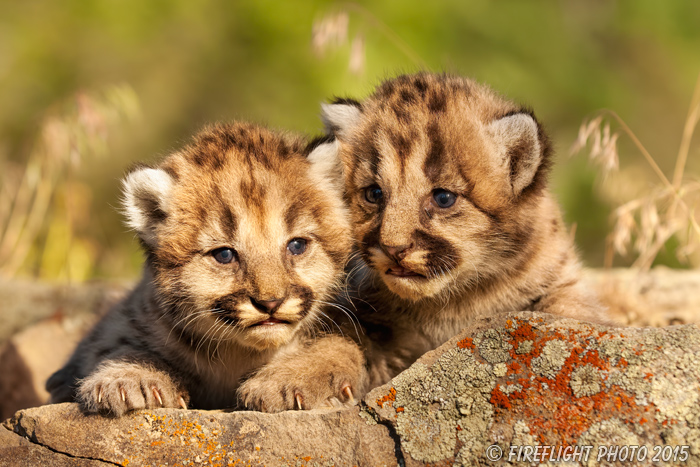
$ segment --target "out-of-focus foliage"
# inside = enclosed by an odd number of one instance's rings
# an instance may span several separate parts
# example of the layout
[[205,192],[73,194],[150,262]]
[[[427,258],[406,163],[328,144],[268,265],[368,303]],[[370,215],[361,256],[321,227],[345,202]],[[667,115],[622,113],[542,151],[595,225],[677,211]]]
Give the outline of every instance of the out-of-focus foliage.
[[[550,132],[559,155],[552,183],[570,222],[576,224],[576,238],[589,265],[602,265],[611,210],[645,192],[656,182],[654,174],[623,136],[618,140],[622,182],[607,187],[583,158],[569,159],[567,154],[582,121],[601,107],[614,109],[639,137],[670,179],[695,79],[700,68],[700,3],[691,1],[623,0],[532,0],[458,0],[439,2],[408,0],[367,1],[354,3],[199,0],[136,1],[31,0],[23,2],[3,2],[0,14],[0,180],[20,179],[40,144],[47,117],[71,114],[60,107],[77,95],[98,95],[115,83],[127,83],[140,102],[141,116],[137,124],[112,125],[105,141],[105,157],[86,155],[63,182],[66,189],[52,192],[50,209],[17,273],[52,278],[120,277],[137,275],[140,262],[137,244],[122,223],[118,212],[119,180],[134,161],[152,161],[178,146],[206,122],[241,118],[308,133],[319,133],[318,103],[333,95],[364,97],[382,78],[423,68],[464,74],[488,83],[504,94],[533,107]],[[312,44],[312,32],[322,18],[341,12],[347,13],[346,39],[321,53]],[[79,237],[85,246],[77,263],[65,264],[65,239]],[[700,172],[697,135],[690,147],[686,175]],[[55,221],[69,208],[85,218],[69,228]],[[677,266],[673,253],[661,253],[665,263]],[[2,194],[0,211],[9,209],[9,198]]]

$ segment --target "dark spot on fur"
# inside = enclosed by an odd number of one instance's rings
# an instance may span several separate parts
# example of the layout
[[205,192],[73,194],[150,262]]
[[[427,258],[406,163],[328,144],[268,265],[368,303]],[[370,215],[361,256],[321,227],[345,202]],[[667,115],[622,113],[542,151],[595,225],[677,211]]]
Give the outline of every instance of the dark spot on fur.
[[282,158],[287,158],[290,152],[290,149],[286,142],[282,140],[279,140],[277,144],[277,154]]
[[416,230],[413,235],[416,242],[416,248],[427,251],[425,258],[425,266],[432,272],[444,272],[454,269],[459,263],[460,256],[454,245],[449,241],[443,238],[433,235],[421,230]]
[[299,310],[299,315],[301,319],[308,315],[313,305],[314,301],[314,295],[312,289],[308,287],[295,285],[290,288],[290,296],[295,297],[300,299]]
[[233,236],[237,229],[237,222],[236,217],[230,207],[224,204],[222,207],[222,211],[220,216],[220,220],[221,224],[223,230],[226,235]]
[[416,76],[416,77],[414,81],[414,86],[418,92],[421,98],[423,98],[427,89],[428,86],[424,76],[420,75]]
[[234,326],[240,324],[240,319],[238,316],[238,306],[249,299],[247,291],[237,291],[237,292],[221,297],[213,303],[212,310],[217,319],[230,325]]
[[429,144],[427,155],[423,167],[423,171],[432,183],[437,183],[438,178],[445,170],[446,161],[445,148],[440,132],[439,126],[436,121],[432,121],[428,126],[426,131]]
[[552,220],[552,232],[555,233],[559,232],[560,228],[558,220],[556,218]]
[[433,113],[440,113],[446,111],[446,97],[443,92],[433,92],[430,96],[428,103],[428,109]]
[[377,132],[374,131],[360,142],[354,146],[356,153],[356,157],[353,158],[353,165],[352,172],[356,172],[359,165],[364,162],[368,162],[370,166],[370,170],[375,176],[378,172],[379,161],[381,157],[380,152],[376,144]]
[[253,177],[246,179],[241,179],[239,187],[240,193],[244,195],[244,201],[249,209],[261,210],[262,208],[266,192],[265,187],[256,181]]
[[293,202],[285,209],[284,220],[287,233],[292,233],[296,220],[299,215],[302,204],[303,203]]
[[378,95],[381,98],[387,98],[393,94],[395,90],[395,86],[394,81],[386,81],[381,84],[374,94]]
[[217,131],[213,134],[207,134],[199,138],[198,144],[192,156],[195,163],[199,166],[208,170],[217,171],[222,169],[225,163],[225,153],[233,146],[227,135],[222,135],[222,131]]
[[392,110],[396,117],[399,122],[406,123],[410,122],[410,111],[405,106],[401,105],[393,105]]
[[389,137],[391,144],[395,149],[400,166],[400,170],[403,175],[404,169],[405,171],[405,166],[410,156],[412,148],[412,140],[408,137],[402,134],[396,133],[391,133]]
[[400,92],[399,96],[400,100],[405,104],[412,104],[416,102],[416,97],[412,91],[408,89],[404,89]]
[[363,258],[367,261],[369,261],[370,257],[368,249],[374,247],[378,247],[380,242],[380,238],[381,220],[375,221],[375,223],[363,236],[361,242],[359,246],[363,255]]
[[195,212],[190,213],[194,215],[196,224],[201,225],[205,224],[206,220],[208,216],[208,212],[205,206],[201,205],[200,205],[195,208]]

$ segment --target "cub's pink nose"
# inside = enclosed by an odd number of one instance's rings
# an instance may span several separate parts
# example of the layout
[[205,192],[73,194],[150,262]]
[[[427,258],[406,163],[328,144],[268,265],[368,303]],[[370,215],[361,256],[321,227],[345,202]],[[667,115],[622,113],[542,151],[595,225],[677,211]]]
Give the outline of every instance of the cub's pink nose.
[[413,247],[413,243],[399,246],[394,246],[382,245],[382,249],[393,259],[398,262],[406,257],[409,251]]
[[269,300],[257,300],[252,297],[250,297],[251,302],[255,308],[264,313],[270,314],[271,315],[277,310],[284,300],[284,298],[275,299]]

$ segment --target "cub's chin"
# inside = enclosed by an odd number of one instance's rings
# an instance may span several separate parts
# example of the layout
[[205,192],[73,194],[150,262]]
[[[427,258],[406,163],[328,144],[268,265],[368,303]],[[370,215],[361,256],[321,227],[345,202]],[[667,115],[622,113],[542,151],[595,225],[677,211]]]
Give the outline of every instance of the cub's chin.
[[424,276],[400,276],[385,272],[381,274],[382,280],[389,290],[404,300],[417,301],[436,296],[445,289],[449,282],[442,277],[432,278],[428,278]]
[[293,323],[284,321],[270,320],[246,328],[242,330],[237,338],[238,342],[243,346],[252,348],[258,351],[275,349],[289,342],[295,335],[299,327],[299,322]]
[[375,263],[380,271],[380,275],[382,280],[389,290],[404,300],[417,301],[436,296],[445,290],[451,284],[450,276],[446,275],[432,276],[423,273],[422,268],[418,266],[409,268],[396,265],[396,264],[385,262],[381,265]]

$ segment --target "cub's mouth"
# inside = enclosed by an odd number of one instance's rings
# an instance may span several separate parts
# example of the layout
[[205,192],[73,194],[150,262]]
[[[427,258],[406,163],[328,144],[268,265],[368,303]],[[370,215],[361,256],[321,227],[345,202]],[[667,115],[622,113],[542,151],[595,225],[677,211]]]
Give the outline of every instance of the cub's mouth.
[[272,326],[280,324],[291,324],[291,322],[279,319],[272,317],[271,317],[256,323],[250,326],[252,328],[253,327],[264,326]]
[[387,275],[403,278],[422,279],[427,279],[425,275],[420,274],[410,269],[400,266],[392,266],[384,273]]

